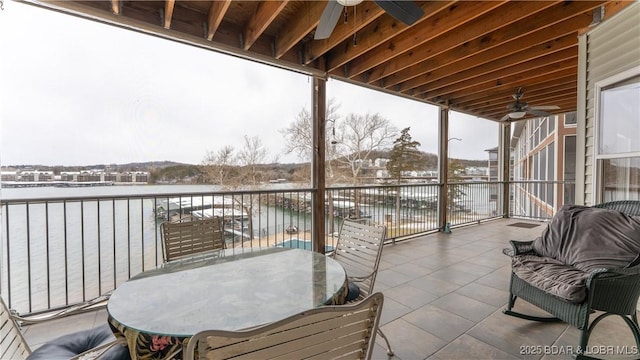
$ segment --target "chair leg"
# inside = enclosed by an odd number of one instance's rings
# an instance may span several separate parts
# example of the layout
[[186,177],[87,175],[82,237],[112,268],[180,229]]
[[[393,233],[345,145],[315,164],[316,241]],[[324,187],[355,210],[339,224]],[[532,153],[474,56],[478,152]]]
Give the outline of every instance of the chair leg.
[[379,335],[382,337],[386,344],[387,348],[387,355],[389,356],[393,356],[394,354],[392,350],[389,342],[387,338],[381,330],[379,327],[377,330],[378,335]]
[[517,298],[518,297],[510,293],[508,303],[507,308],[502,311],[504,314],[532,321],[545,322],[558,322],[563,320],[556,317],[543,317],[535,316],[524,314],[517,312],[511,310],[514,306]]

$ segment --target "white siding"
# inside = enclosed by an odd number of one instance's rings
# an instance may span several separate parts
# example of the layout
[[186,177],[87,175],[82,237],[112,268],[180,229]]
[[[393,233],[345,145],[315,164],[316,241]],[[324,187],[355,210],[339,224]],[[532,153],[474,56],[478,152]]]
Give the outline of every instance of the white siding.
[[595,83],[640,65],[640,3],[636,2],[590,31],[585,34],[586,39],[580,44],[587,47],[580,53],[587,58],[580,59],[585,65],[579,75],[585,77],[585,87],[579,90],[578,97],[583,96],[585,107],[584,119],[579,119],[585,126],[584,137],[584,153],[576,155],[583,157],[584,163],[578,165],[584,166],[584,204],[591,205],[596,201],[593,197],[594,165],[594,132],[595,116],[594,112],[595,102]]

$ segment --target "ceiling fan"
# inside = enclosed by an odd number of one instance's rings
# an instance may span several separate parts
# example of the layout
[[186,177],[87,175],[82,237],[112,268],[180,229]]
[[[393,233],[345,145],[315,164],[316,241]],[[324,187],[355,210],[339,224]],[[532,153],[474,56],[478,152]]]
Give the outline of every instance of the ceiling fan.
[[[359,4],[364,0],[328,0],[315,32],[314,39],[316,40],[329,38],[335,27],[340,17],[345,6],[354,6]],[[373,0],[377,5],[394,18],[410,26],[423,16],[424,12],[414,1],[400,0],[396,1],[390,0]]]
[[510,112],[501,118],[500,121],[515,120],[523,118],[527,113],[529,114],[543,117],[551,115],[551,114],[543,110],[556,110],[560,108],[556,105],[536,106],[531,106],[525,102],[520,100],[524,94],[522,88],[518,88],[516,93],[511,96],[516,100],[516,101],[506,106]]

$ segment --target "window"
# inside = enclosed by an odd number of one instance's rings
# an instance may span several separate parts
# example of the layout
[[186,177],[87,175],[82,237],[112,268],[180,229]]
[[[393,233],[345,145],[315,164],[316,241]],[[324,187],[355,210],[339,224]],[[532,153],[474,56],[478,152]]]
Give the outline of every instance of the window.
[[539,160],[540,160],[539,164],[540,168],[539,176],[537,180],[544,181],[538,184],[539,191],[538,192],[539,197],[542,201],[547,202],[546,196],[546,192],[544,188],[546,185],[545,180],[547,180],[547,149],[543,148],[539,153]]
[[566,113],[564,116],[564,121],[565,125],[573,125],[577,124],[577,114],[576,112],[572,112],[570,113]]
[[596,84],[597,107],[596,112],[596,152],[595,156],[597,176],[595,184],[595,196],[596,202],[631,199],[636,200],[640,199],[640,67],[628,72],[611,78]]
[[549,121],[548,122],[548,118],[543,118],[545,119],[542,119],[540,127],[541,135],[541,141],[544,141],[546,138],[548,134],[547,130],[548,126],[547,125]]
[[548,158],[547,167],[548,165],[547,172],[547,180],[550,182],[546,184],[547,196],[547,203],[553,206],[555,205],[554,193],[555,185],[554,181],[556,180],[555,175],[555,143],[552,143],[547,146],[547,154]]
[[564,198],[564,204],[575,204],[575,190],[576,168],[576,136],[566,136],[564,142],[564,172],[563,176],[564,184],[563,194]]

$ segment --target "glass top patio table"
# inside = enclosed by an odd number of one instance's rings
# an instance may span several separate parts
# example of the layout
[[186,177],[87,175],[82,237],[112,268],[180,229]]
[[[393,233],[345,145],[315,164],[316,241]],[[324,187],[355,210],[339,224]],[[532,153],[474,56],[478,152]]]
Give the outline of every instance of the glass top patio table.
[[221,250],[201,257],[168,263],[164,267],[144,272],[117,287],[111,296],[107,306],[109,321],[117,336],[124,336],[127,340],[132,358],[144,358],[151,355],[155,358],[176,356],[189,337],[200,331],[209,329],[238,330],[273,322],[302,311],[326,304],[343,304],[347,291],[347,283],[345,271],[336,261],[319,253],[298,249],[273,248],[263,249],[234,249]]

